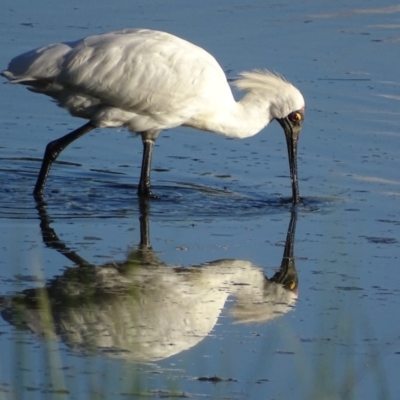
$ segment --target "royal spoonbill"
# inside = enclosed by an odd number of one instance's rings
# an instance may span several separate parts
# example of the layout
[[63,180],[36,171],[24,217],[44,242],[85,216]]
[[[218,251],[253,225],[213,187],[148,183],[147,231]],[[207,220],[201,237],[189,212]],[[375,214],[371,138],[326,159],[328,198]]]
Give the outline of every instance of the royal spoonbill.
[[154,143],[161,131],[182,125],[234,138],[245,138],[255,135],[276,118],[283,129],[286,137],[289,160],[292,189],[292,202],[300,202],[297,171],[297,145],[304,117],[305,101],[299,90],[280,76],[267,71],[257,70],[241,73],[234,84],[238,89],[246,92],[239,102],[235,100],[224,72],[213,56],[203,49],[176,36],[163,32],[145,29],[126,29],[89,37],[72,42],[53,44],[35,49],[14,58],[1,74],[11,82],[26,85],[30,91],[45,94],[55,99],[59,106],[68,110],[71,115],[89,120],[86,124],[47,145],[34,191],[36,195],[41,195],[51,166],[63,149],[80,137],[96,128],[109,127],[126,127],[131,131],[141,135],[143,146],[143,154],[138,194],[144,197],[154,197],[150,183],[151,162]]

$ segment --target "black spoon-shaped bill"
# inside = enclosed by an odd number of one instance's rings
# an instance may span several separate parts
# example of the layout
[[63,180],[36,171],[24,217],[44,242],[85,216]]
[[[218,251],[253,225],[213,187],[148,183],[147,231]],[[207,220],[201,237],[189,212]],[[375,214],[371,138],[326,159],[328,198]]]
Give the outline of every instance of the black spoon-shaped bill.
[[301,200],[299,192],[298,176],[297,163],[297,151],[298,141],[300,134],[302,125],[304,118],[304,110],[299,110],[291,113],[286,117],[281,119],[277,119],[279,123],[282,127],[284,131],[286,139],[287,144],[289,164],[290,170],[290,174],[292,186],[292,200],[293,204],[298,204]]

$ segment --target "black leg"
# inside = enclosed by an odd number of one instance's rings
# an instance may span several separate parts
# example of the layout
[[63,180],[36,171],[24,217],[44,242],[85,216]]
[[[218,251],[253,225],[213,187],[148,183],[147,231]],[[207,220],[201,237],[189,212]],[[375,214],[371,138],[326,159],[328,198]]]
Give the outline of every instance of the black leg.
[[153,198],[158,198],[158,196],[154,195],[151,190],[150,178],[151,166],[151,162],[154,143],[154,139],[143,139],[143,155],[142,162],[140,179],[138,189],[138,195],[142,197]]
[[74,141],[97,127],[90,122],[88,123],[68,134],[60,138],[49,143],[46,148],[43,159],[42,164],[33,193],[35,195],[41,195],[48,175],[52,164],[57,158],[61,151]]

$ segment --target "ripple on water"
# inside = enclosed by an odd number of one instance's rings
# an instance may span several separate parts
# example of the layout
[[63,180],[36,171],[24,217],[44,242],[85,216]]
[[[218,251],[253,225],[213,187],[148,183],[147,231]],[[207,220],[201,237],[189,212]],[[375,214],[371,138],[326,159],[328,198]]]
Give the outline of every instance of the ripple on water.
[[[151,201],[151,214],[164,219],[187,220],[185,219],[200,220],[221,218],[240,219],[263,215],[271,215],[287,212],[292,206],[289,198],[282,198],[278,195],[265,194],[253,188],[242,186],[235,182],[235,187],[228,190],[209,187],[205,185],[182,182],[170,182],[158,180],[152,189],[161,199]],[[53,168],[50,179],[45,191],[44,200],[53,218],[116,218],[138,214],[139,204],[136,193],[137,186],[130,183],[133,179],[132,175],[95,170],[77,175],[69,170]],[[0,168],[0,183],[3,189],[3,197],[0,206],[0,218],[23,219],[36,219],[38,216],[35,208],[36,204],[32,194],[37,172],[37,166],[32,167],[32,159],[15,159],[5,168]],[[314,198],[304,197],[298,211],[313,212],[327,212],[338,200],[330,198]]]

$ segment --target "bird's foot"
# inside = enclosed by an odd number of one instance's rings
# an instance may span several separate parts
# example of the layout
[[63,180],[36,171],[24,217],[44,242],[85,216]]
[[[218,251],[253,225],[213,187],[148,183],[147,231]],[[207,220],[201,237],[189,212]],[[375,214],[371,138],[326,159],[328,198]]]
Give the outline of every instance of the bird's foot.
[[293,197],[289,198],[282,198],[280,199],[281,203],[287,204],[288,203],[292,203],[294,207],[295,206],[303,202],[303,199],[299,197]]
[[152,192],[151,187],[146,185],[140,185],[139,183],[138,191],[138,195],[140,198],[147,199],[159,200],[160,198],[160,196],[156,195]]
[[44,200],[43,191],[34,191],[32,194],[37,205],[46,205],[46,202]]

